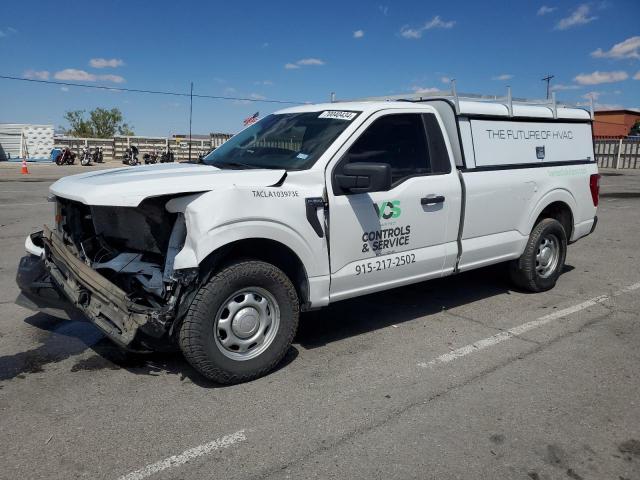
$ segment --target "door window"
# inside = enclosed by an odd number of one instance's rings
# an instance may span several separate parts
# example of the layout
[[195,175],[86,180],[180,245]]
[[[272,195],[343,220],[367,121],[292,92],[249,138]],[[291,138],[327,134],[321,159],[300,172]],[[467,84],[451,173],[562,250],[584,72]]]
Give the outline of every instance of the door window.
[[394,186],[411,176],[431,174],[431,166],[425,133],[425,128],[420,114],[393,114],[384,116],[374,121],[350,148],[346,155],[344,162],[362,162],[385,163],[391,165],[392,177],[392,182]]

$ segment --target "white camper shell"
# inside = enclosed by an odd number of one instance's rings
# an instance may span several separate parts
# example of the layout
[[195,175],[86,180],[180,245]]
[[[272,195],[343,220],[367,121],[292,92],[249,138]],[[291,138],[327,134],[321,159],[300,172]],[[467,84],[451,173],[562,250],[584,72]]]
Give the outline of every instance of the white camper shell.
[[61,179],[50,188],[57,205],[56,221],[49,230],[32,235],[26,242],[31,255],[24,258],[18,275],[22,303],[37,308],[79,309],[118,344],[131,349],[150,349],[176,342],[190,362],[207,377],[225,383],[244,381],[265,374],[281,360],[296,332],[299,311],[318,308],[340,300],[507,261],[513,279],[518,288],[539,292],[553,287],[563,269],[567,246],[595,230],[599,180],[591,136],[591,114],[581,109],[511,100],[466,99],[453,94],[426,98],[383,99],[298,106],[282,110],[243,130],[204,159],[204,165],[168,164],[87,173]]

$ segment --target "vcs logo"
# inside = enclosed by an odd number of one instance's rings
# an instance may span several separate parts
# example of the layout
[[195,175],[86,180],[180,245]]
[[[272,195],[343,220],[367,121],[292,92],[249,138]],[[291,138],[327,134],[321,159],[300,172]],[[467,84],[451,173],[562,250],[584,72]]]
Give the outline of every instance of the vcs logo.
[[393,200],[391,201],[384,201],[379,204],[374,203],[373,206],[377,214],[378,218],[386,220],[392,218],[397,218],[401,215],[400,200]]

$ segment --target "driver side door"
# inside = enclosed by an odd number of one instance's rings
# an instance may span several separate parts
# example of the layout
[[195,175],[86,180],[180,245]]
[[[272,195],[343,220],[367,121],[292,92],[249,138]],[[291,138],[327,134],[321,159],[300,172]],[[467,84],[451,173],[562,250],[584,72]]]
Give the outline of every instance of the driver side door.
[[[359,129],[359,134],[352,139],[338,152],[337,160],[327,168],[327,185],[329,205],[329,233],[331,278],[330,297],[333,301],[440,276],[447,270],[452,270],[457,252],[457,229],[459,221],[461,189],[455,170],[451,166],[450,155],[435,113],[417,112],[413,110],[382,111],[369,118]],[[358,162],[391,165],[391,184],[386,191],[357,193],[340,187],[344,165]]]

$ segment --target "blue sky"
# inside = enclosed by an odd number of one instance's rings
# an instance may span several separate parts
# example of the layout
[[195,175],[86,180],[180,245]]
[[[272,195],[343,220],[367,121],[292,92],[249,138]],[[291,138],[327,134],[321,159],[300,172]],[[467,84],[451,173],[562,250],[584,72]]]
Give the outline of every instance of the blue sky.
[[[640,1],[609,0],[597,2],[545,1],[332,1],[315,2],[255,1],[226,2],[164,1],[12,1],[3,2],[0,20],[0,74],[121,87],[187,92],[193,80],[195,93],[314,102],[327,100],[333,90],[340,99],[447,88],[447,78],[456,78],[460,92],[503,94],[507,83],[513,87],[514,96],[542,98],[546,90],[541,78],[551,72],[559,99],[576,103],[593,91],[599,106],[640,108]],[[188,132],[188,99],[26,83],[0,80],[0,122],[63,124],[65,110],[119,107],[137,134],[160,135]],[[200,99],[194,101],[193,133],[236,132],[242,127],[242,119],[259,110],[262,116],[282,107],[274,104]]]

